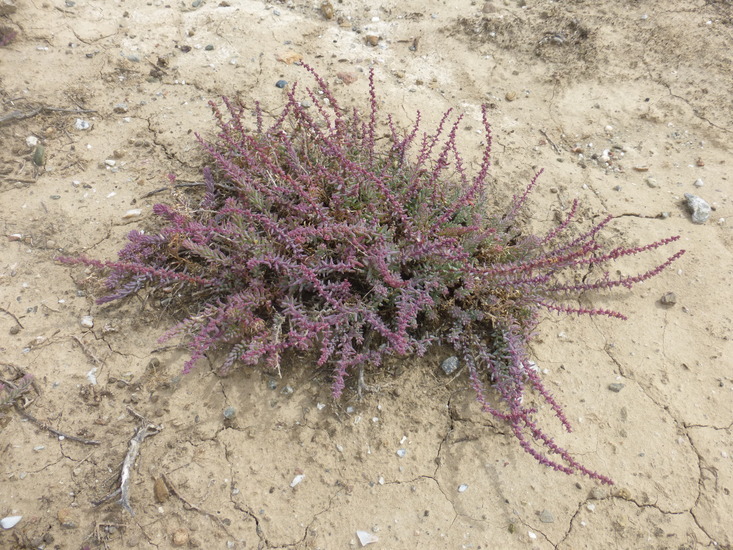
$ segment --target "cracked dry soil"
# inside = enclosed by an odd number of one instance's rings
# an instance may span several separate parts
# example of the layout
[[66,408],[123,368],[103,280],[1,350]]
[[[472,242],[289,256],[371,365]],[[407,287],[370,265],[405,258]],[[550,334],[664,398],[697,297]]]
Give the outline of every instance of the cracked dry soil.
[[[729,549],[733,543],[733,421],[731,360],[731,227],[731,175],[733,5],[728,1],[591,2],[430,0],[332,1],[333,16],[315,0],[202,2],[14,2],[0,23],[19,31],[14,42],[0,49],[0,227],[0,342],[2,379],[15,380],[23,370],[36,378],[22,403],[27,413],[60,432],[103,443],[95,447],[55,436],[7,407],[0,410],[0,517],[23,515],[19,524],[0,533],[1,548],[356,548],[356,530],[369,531],[380,539],[373,548]],[[183,182],[196,182],[203,159],[192,132],[210,135],[214,128],[206,102],[225,94],[276,112],[285,99],[274,82],[306,80],[302,69],[282,62],[291,51],[303,56],[331,83],[344,104],[364,105],[367,68],[375,66],[382,109],[407,125],[418,107],[430,125],[449,107],[465,114],[465,150],[478,146],[479,104],[491,104],[498,202],[519,189],[536,167],[547,169],[529,208],[533,229],[547,229],[576,196],[582,200],[585,218],[614,215],[606,239],[637,244],[680,233],[687,254],[669,271],[628,293],[582,297],[582,301],[627,312],[630,321],[546,317],[532,352],[576,430],[564,435],[545,409],[539,415],[563,446],[617,483],[611,489],[542,468],[520,449],[499,422],[480,413],[463,377],[447,378],[438,370],[445,350],[368,374],[381,392],[336,403],[329,400],[327,373],[315,372],[305,359],[293,359],[281,378],[247,369],[220,380],[205,363],[187,377],[178,376],[185,355],[156,341],[172,321],[165,311],[141,300],[95,307],[87,273],[54,263],[59,252],[111,259],[132,228],[151,228],[151,206],[171,194],[159,191],[171,171]],[[90,504],[112,491],[137,424],[128,406],[164,429],[143,441],[130,482],[131,516],[113,501],[96,507]],[[716,208],[706,225],[693,225],[681,202],[684,192],[699,194]],[[617,266],[626,274],[663,259],[662,253]],[[666,291],[677,294],[677,304],[664,307],[658,300]],[[93,328],[79,325],[84,315],[94,316]],[[45,148],[39,161],[31,135]],[[375,47],[364,36],[380,36]],[[77,117],[91,126],[78,130]]]

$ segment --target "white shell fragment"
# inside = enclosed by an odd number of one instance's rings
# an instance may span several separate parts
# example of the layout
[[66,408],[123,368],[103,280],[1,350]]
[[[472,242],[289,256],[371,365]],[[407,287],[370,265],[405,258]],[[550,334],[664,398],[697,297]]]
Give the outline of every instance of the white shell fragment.
[[9,516],[0,520],[0,526],[4,529],[10,529],[20,522],[23,516]]
[[357,538],[358,538],[361,546],[364,547],[370,544],[378,542],[378,537],[375,535],[366,531],[356,531]]
[[129,209],[122,217],[122,219],[128,219],[140,216],[142,214],[142,210],[140,209]]
[[290,487],[293,488],[303,481],[305,477],[305,475],[303,474],[299,474],[294,477],[290,484]]

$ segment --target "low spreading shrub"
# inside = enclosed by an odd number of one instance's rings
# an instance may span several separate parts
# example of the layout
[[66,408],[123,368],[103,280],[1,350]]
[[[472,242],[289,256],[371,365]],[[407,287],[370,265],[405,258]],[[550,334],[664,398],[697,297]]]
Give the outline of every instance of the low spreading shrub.
[[194,204],[156,204],[153,209],[161,224],[154,234],[132,231],[116,262],[84,258],[62,258],[65,263],[83,263],[107,274],[108,295],[97,300],[101,304],[125,298],[146,289],[175,303],[186,315],[162,339],[183,336],[192,354],[183,367],[185,374],[208,352],[225,350],[218,372],[225,374],[238,363],[279,370],[282,354],[288,350],[313,351],[315,365],[333,368],[332,394],[338,399],[351,376],[363,385],[363,366],[379,367],[387,357],[422,355],[434,344],[451,346],[460,357],[483,410],[506,422],[524,450],[541,463],[567,473],[578,472],[609,484],[612,480],[581,465],[537,425],[527,394],[534,391],[551,409],[568,432],[571,428],[561,408],[545,387],[529,356],[528,347],[542,311],[625,318],[620,312],[571,306],[567,299],[584,292],[634,286],[658,274],[683,254],[680,250],[646,272],[615,278],[602,268],[621,258],[642,254],[678,240],[675,236],[642,246],[609,248],[598,241],[599,232],[613,219],[609,216],[586,231],[575,231],[578,202],[574,201],[563,221],[544,235],[527,234],[518,217],[540,174],[499,213],[489,205],[491,133],[485,107],[482,112],[485,146],[474,172],[470,174],[457,141],[461,116],[451,122],[449,110],[432,134],[421,131],[420,119],[404,132],[386,116],[386,140],[378,132],[378,110],[372,73],[368,112],[343,109],[320,76],[307,66],[317,86],[305,89],[302,103],[294,85],[280,115],[266,128],[259,105],[254,106],[252,130],[245,122],[251,111],[224,98],[224,109],[211,103],[220,131],[213,143],[198,137],[211,162],[203,171],[202,193]]

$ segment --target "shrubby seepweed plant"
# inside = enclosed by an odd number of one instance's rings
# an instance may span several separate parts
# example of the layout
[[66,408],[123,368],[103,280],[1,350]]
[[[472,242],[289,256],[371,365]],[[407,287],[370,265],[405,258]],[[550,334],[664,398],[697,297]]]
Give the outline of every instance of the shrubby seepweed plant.
[[65,257],[66,263],[82,263],[107,273],[109,295],[98,300],[100,304],[122,299],[146,289],[172,300],[189,313],[162,338],[185,337],[191,354],[182,371],[189,372],[208,351],[226,350],[218,372],[225,374],[237,364],[260,365],[278,370],[282,354],[288,350],[315,351],[315,365],[333,368],[332,396],[340,397],[350,376],[362,380],[363,366],[379,367],[387,357],[422,355],[435,343],[452,347],[461,358],[482,409],[507,423],[522,447],[539,462],[565,473],[579,472],[607,484],[611,479],[584,467],[537,425],[527,394],[534,391],[549,406],[567,431],[572,429],[561,408],[543,384],[527,349],[542,310],[626,319],[620,312],[568,305],[568,298],[583,292],[633,286],[655,276],[683,254],[680,250],[647,272],[614,278],[606,272],[592,281],[586,275],[623,257],[641,254],[677,241],[675,236],[642,246],[607,248],[596,237],[611,220],[611,215],[578,236],[569,236],[579,204],[575,201],[562,222],[544,235],[524,234],[518,217],[539,177],[539,172],[501,213],[489,211],[491,133],[485,107],[482,112],[486,146],[474,172],[470,174],[456,139],[461,117],[452,122],[448,111],[432,134],[421,131],[420,119],[404,132],[397,128],[391,116],[386,117],[387,140],[378,135],[378,110],[372,72],[367,114],[342,108],[322,78],[306,65],[317,86],[305,89],[302,103],[294,85],[280,115],[266,128],[259,104],[253,110],[253,130],[245,124],[250,111],[224,97],[224,108],[211,104],[220,132],[213,143],[198,138],[212,161],[203,171],[204,191],[195,206],[158,204],[153,207],[162,224],[155,235],[132,230],[117,262]]

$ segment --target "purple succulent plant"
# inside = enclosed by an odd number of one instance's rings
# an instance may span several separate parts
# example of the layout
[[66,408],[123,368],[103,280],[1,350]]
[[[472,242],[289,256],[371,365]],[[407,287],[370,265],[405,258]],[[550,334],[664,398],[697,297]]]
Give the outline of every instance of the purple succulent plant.
[[[362,379],[364,365],[379,367],[387,356],[423,355],[434,343],[453,347],[461,358],[482,409],[507,422],[522,447],[539,462],[565,473],[579,472],[607,484],[611,479],[584,467],[539,427],[525,395],[535,391],[570,432],[570,424],[529,360],[528,346],[542,310],[626,319],[620,312],[567,305],[568,298],[582,292],[632,286],[660,273],[685,252],[681,250],[642,274],[614,278],[601,268],[620,258],[640,254],[677,241],[675,236],[643,246],[607,248],[596,238],[611,216],[578,236],[570,236],[578,207],[576,200],[561,223],[543,236],[525,235],[518,217],[540,174],[498,215],[488,205],[491,136],[486,107],[482,111],[486,145],[475,172],[470,175],[456,142],[461,116],[452,122],[447,111],[433,133],[422,132],[419,113],[415,124],[403,132],[387,116],[388,141],[377,140],[378,112],[372,72],[368,113],[343,109],[320,76],[307,66],[317,86],[303,90],[312,107],[306,109],[293,85],[282,113],[266,129],[259,104],[253,109],[254,129],[246,129],[249,110],[224,98],[223,109],[211,103],[219,128],[217,141],[199,140],[212,161],[203,172],[203,193],[196,206],[155,204],[154,213],[162,220],[157,234],[132,231],[116,263],[83,258],[62,258],[65,263],[83,263],[106,273],[109,295],[98,300],[99,304],[121,299],[143,290],[166,292],[189,313],[161,339],[184,336],[192,353],[182,369],[186,374],[207,352],[226,350],[218,372],[225,374],[238,363],[279,369],[281,355],[289,350],[313,351],[315,364],[333,368],[332,396],[340,397],[351,375]],[[594,280],[582,276],[590,270],[605,273]]]

